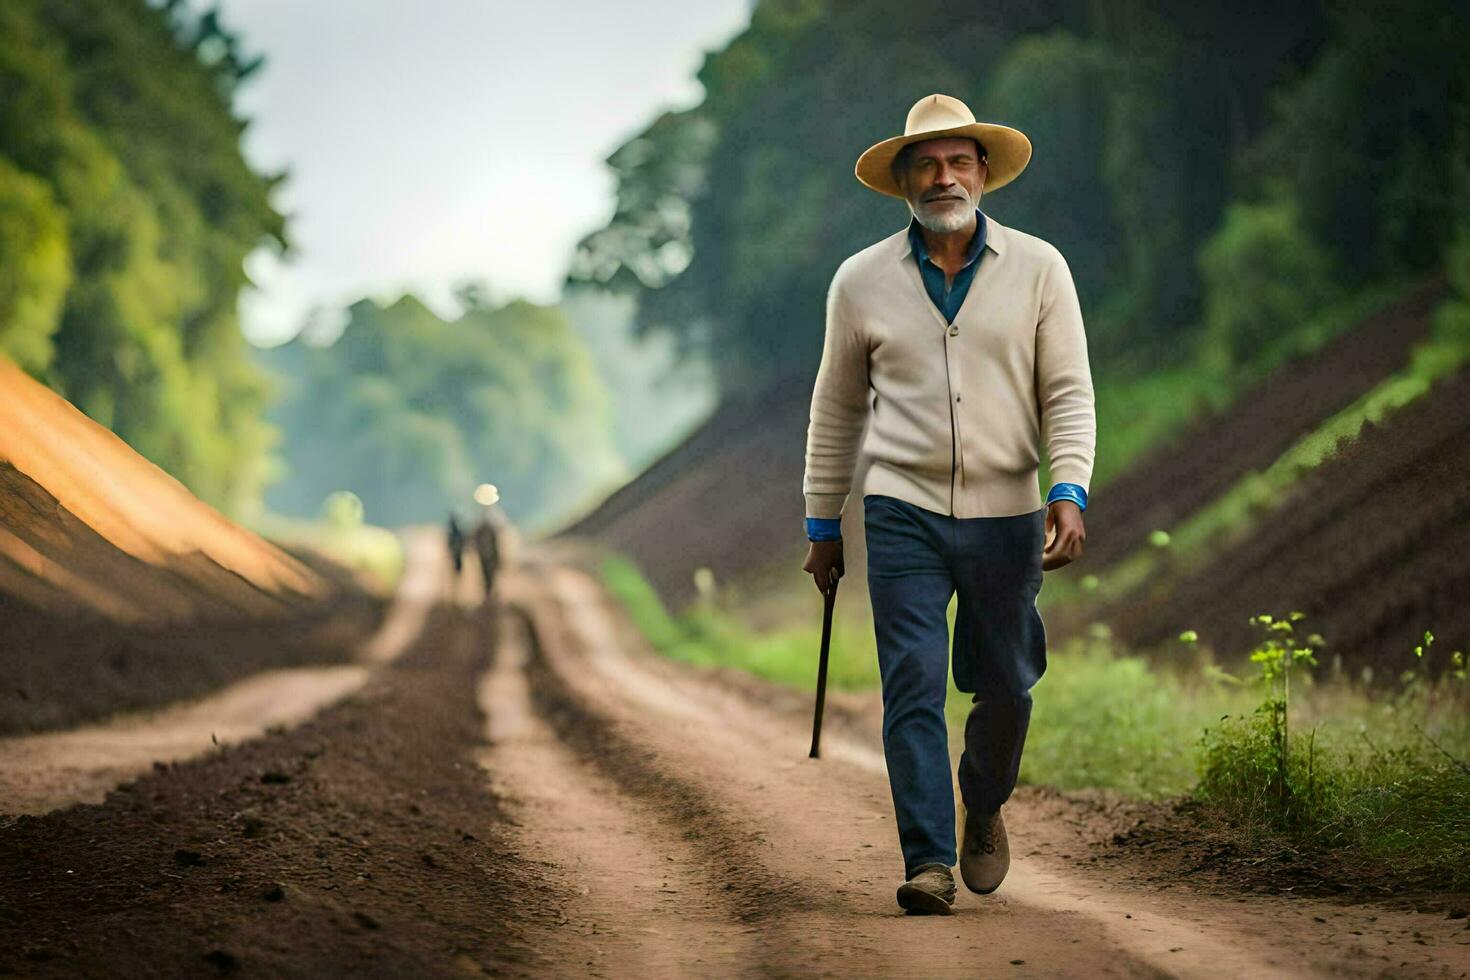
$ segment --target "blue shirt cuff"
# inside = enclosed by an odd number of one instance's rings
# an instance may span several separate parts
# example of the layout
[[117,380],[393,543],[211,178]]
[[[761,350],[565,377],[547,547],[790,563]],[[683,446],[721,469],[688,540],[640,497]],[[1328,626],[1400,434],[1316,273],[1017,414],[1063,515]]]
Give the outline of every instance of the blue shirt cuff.
[[1087,504],[1087,492],[1082,486],[1071,483],[1057,483],[1052,488],[1047,498],[1047,505],[1059,500],[1070,500],[1078,504],[1079,508],[1085,512]]
[[841,523],[840,518],[821,518],[807,517],[805,521],[806,533],[810,541],[828,541],[841,539]]

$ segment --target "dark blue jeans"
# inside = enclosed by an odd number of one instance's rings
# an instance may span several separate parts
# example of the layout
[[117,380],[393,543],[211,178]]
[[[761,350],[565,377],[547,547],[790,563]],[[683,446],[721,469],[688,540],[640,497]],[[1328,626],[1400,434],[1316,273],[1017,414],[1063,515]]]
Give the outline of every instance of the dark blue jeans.
[[961,794],[968,810],[995,811],[1008,799],[1015,785],[1032,703],[1030,690],[1046,669],[1045,629],[1034,602],[1041,588],[1045,509],[1016,516],[962,519],[936,513],[890,496],[871,494],[864,497],[869,588],[874,620],[884,702],[883,743],[907,876],[926,863],[956,864],[956,820],[944,706],[951,658],[947,611],[952,596],[958,595],[952,666],[957,689],[973,695],[958,772]]

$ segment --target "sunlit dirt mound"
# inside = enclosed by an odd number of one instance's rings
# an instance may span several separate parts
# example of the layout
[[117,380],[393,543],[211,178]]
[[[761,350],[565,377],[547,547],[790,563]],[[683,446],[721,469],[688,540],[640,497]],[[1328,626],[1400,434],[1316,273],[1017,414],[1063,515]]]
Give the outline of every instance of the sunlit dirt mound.
[[253,615],[281,612],[322,598],[330,586],[321,576],[254,534],[234,524],[190,494],[184,486],[9,361],[0,359],[0,590],[51,610],[84,609],[121,622],[154,622],[231,612]]
[[335,580],[223,517],[113,434],[0,357],[0,680],[0,733],[55,726],[199,693],[253,670],[342,657],[343,639],[365,633],[380,616],[380,603],[340,578]]
[[1192,578],[1144,587],[1149,598],[1129,602],[1102,614],[1124,640],[1141,646],[1165,642],[1185,628],[1195,629],[1219,649],[1249,649],[1259,637],[1246,620],[1253,613],[1306,612],[1308,625],[1328,639],[1326,662],[1336,652],[1350,668],[1369,663],[1396,673],[1417,665],[1412,650],[1427,629],[1437,636],[1432,650],[1441,669],[1452,649],[1470,650],[1470,433],[1470,371],[1461,371],[1330,457],[1244,541],[1216,556]]

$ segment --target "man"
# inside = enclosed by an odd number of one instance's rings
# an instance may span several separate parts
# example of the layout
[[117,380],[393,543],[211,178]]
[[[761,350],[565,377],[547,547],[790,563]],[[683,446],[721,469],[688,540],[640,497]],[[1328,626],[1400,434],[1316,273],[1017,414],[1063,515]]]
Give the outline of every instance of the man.
[[458,522],[455,514],[451,512],[448,519],[447,532],[447,544],[450,554],[453,571],[453,583],[457,584],[462,571],[465,536]]
[[481,567],[484,586],[485,602],[490,601],[498,571],[501,565],[501,550],[498,530],[488,514],[489,508],[473,532],[473,541]]
[[[811,404],[804,482],[809,550],[805,566],[824,593],[844,571],[840,525],[860,447],[871,463],[862,486],[871,599],[884,701],[883,741],[905,869],[897,900],[909,913],[952,913],[955,815],[944,708],[950,657],[946,608],[958,594],[952,671],[959,690],[973,695],[958,774],[964,808],[960,872],[970,890],[983,894],[998,888],[1009,867],[1008,841],[1000,810],[1015,784],[1031,706],[1030,689],[1045,671],[1045,632],[1035,604],[1044,573],[1079,558],[1085,536],[1082,516],[1096,448],[1093,393],[1080,308],[1068,266],[1054,246],[996,222],[977,208],[981,195],[1014,180],[1031,158],[1030,140],[1010,127],[978,123],[963,102],[937,93],[913,105],[903,135],[875,144],[857,160],[856,175],[865,186],[908,202],[910,226],[850,257],[839,266],[829,289],[824,347]],[[1038,482],[1039,446],[1045,442],[1054,483],[1043,507]]]

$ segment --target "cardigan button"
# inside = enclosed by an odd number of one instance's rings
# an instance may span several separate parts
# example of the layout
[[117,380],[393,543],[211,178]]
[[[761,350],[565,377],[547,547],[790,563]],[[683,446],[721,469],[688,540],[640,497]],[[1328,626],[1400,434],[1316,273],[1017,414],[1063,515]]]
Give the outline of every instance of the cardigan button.
[[957,326],[953,325],[949,328],[948,334],[952,337],[957,336],[959,331]]

